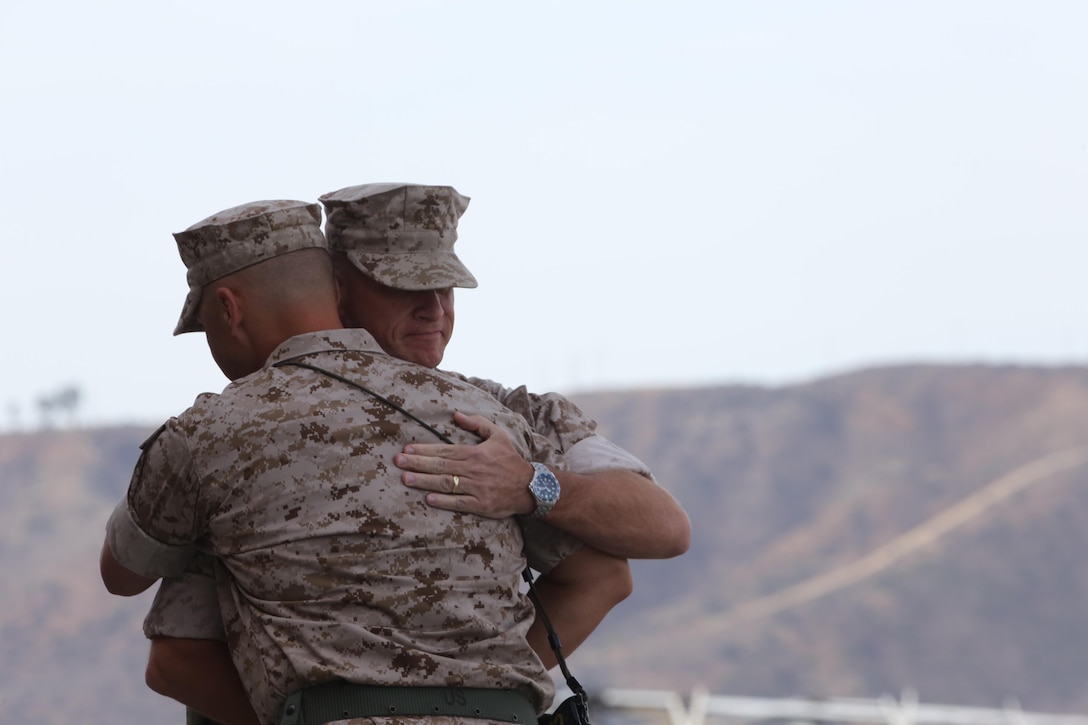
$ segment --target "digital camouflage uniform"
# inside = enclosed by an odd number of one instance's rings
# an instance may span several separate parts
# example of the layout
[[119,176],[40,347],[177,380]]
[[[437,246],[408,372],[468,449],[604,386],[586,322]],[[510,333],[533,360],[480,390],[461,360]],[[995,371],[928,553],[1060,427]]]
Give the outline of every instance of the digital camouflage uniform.
[[[524,418],[536,433],[546,438],[557,449],[563,453],[567,470],[586,474],[609,469],[622,469],[635,471],[653,480],[651,472],[640,460],[596,433],[596,423],[565,397],[554,393],[540,395],[528,393],[525,386],[510,390],[495,382],[478,378],[467,378],[456,373],[441,372],[462,379],[486,392],[506,407]],[[144,633],[148,638],[160,636],[180,638],[225,640],[214,583],[214,563],[209,557],[197,556],[184,574],[162,580],[144,622]],[[555,563],[555,554],[568,548],[557,531],[544,522],[520,518],[529,558],[538,572],[547,573]]]
[[434,436],[404,415],[339,382],[309,370],[270,364],[298,356],[387,396],[461,444],[475,441],[451,422],[451,409],[483,414],[510,432],[521,454],[559,464],[521,420],[475,388],[434,371],[384,356],[364,330],[344,330],[296,336],[280,346],[261,370],[230,385],[221,395],[205,395],[148,443],[137,466],[128,495],[111,518],[107,531],[111,548],[121,565],[145,576],[179,575],[197,551],[217,556],[230,576],[219,578],[219,602],[233,659],[262,722],[273,723],[287,694],[303,686],[337,678],[372,684],[467,686],[521,690],[541,713],[554,695],[551,680],[524,639],[532,620],[532,605],[517,591],[524,562],[520,529],[512,519],[495,520],[428,507],[423,493],[401,486],[391,458],[408,442],[431,442]]

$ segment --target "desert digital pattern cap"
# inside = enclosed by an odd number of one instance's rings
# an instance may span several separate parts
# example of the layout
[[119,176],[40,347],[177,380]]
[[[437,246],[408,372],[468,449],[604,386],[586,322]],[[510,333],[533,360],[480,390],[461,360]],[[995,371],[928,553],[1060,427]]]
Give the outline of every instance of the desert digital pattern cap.
[[475,288],[478,282],[453,251],[459,219],[468,207],[469,199],[451,187],[400,183],[375,183],[350,187],[320,196],[327,216],[325,232],[331,249],[344,252],[355,266],[366,275],[384,285],[403,290],[445,289],[451,287]]
[[219,212],[174,235],[180,256],[187,268],[188,293],[174,335],[202,330],[197,315],[203,288],[206,284],[259,262],[294,251],[310,248],[327,248],[320,226],[321,210],[319,204],[288,200],[251,202]]

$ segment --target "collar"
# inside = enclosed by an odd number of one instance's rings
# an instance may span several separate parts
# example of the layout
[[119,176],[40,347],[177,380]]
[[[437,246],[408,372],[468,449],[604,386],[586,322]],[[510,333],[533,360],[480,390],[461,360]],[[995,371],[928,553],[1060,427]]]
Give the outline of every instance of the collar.
[[363,329],[338,329],[305,333],[294,336],[281,343],[270,355],[264,366],[266,368],[281,360],[322,352],[337,350],[344,351],[349,350],[386,355],[370,333]]

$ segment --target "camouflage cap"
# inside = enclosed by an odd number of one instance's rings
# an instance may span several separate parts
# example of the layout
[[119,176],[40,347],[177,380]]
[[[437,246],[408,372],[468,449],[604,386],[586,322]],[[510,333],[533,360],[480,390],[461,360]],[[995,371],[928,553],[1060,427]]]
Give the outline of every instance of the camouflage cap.
[[396,183],[375,183],[350,187],[320,196],[327,216],[325,232],[331,249],[345,253],[354,265],[367,276],[389,287],[406,290],[444,289],[451,287],[475,288],[478,282],[452,250],[457,237],[457,221],[468,207],[469,199],[451,187]]
[[203,287],[207,284],[242,269],[277,256],[302,249],[327,247],[320,225],[322,213],[318,204],[287,200],[251,202],[219,212],[174,235],[180,256],[187,268],[188,293],[174,335],[204,330],[197,318]]

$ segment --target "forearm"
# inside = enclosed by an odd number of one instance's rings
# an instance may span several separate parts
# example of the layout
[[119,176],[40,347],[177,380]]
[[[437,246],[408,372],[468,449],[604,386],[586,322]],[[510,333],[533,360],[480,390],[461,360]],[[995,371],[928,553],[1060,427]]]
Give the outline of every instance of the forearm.
[[649,559],[674,557],[684,553],[690,545],[690,523],[687,515],[670,493],[649,479],[635,472],[621,469],[612,469],[588,474],[580,474],[569,471],[554,471],[561,484],[561,495],[556,505],[543,521],[606,553],[623,558]]
[[[534,585],[542,607],[560,640],[563,654],[567,656],[580,646],[614,606],[630,595],[633,587],[629,566],[625,560],[613,557],[588,547],[582,547],[579,551],[560,564],[550,573],[539,578]],[[527,636],[528,641],[548,669],[558,664],[556,656],[551,648],[543,618],[539,612]]]
[[257,716],[250,703],[225,643],[221,641],[158,637],[151,640],[151,650],[146,673],[146,684],[156,692],[176,700],[223,725],[258,725]]

